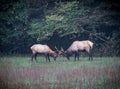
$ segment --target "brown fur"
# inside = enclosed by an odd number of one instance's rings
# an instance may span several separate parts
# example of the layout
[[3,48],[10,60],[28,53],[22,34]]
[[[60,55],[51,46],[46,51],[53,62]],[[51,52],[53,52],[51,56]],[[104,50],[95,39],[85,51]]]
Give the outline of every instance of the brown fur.
[[30,47],[30,49],[31,49],[33,54],[32,59],[32,61],[34,57],[36,61],[36,57],[37,53],[42,54],[44,54],[46,58],[46,62],[48,59],[50,62],[49,56],[55,57],[54,58],[54,60],[56,60],[57,54],[55,53],[56,52],[51,49],[50,48],[49,46],[40,44],[36,44]]
[[66,55],[69,60],[69,56],[73,54],[75,54],[75,61],[77,56],[78,60],[79,58],[79,52],[82,51],[86,51],[89,55],[89,60],[92,60],[92,52],[91,51],[93,47],[93,42],[92,42],[88,40],[83,40],[85,41],[74,41],[71,45],[65,52]]

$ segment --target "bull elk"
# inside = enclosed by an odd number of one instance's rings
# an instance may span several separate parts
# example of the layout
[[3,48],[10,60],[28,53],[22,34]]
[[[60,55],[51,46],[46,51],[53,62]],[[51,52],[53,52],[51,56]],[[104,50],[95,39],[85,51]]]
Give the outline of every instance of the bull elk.
[[32,62],[34,58],[37,63],[37,58],[36,60],[37,54],[41,54],[45,55],[46,61],[48,60],[50,63],[50,59],[49,56],[52,56],[54,59],[55,61],[57,57],[58,56],[56,52],[51,49],[50,48],[49,46],[40,44],[35,44],[29,48],[32,50]]
[[77,56],[78,61],[79,59],[79,52],[82,51],[86,51],[87,52],[89,56],[89,60],[93,60],[92,55],[93,42],[92,42],[88,40],[83,40],[85,41],[74,41],[69,48],[65,51],[64,52],[62,48],[63,53],[66,55],[66,56],[69,61],[69,57],[73,54],[75,55],[75,61]]

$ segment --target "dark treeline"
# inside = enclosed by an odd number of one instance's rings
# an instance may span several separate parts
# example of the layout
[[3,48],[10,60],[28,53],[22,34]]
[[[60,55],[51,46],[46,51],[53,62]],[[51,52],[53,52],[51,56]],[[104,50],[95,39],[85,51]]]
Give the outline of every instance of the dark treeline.
[[54,51],[55,49],[55,45],[59,50],[62,46],[62,48],[67,49],[72,42],[76,40],[90,40],[94,42],[94,55],[99,56],[119,56],[120,54],[120,7],[119,5],[120,3],[114,0],[113,1],[105,0],[1,0],[0,3],[0,53],[3,54],[26,54],[30,53],[30,46],[37,43],[48,44]]

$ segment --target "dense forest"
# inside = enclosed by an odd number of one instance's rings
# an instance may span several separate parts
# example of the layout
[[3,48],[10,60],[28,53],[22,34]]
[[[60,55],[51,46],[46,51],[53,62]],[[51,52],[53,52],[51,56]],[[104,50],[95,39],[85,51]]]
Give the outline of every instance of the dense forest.
[[72,42],[76,40],[90,40],[94,42],[94,56],[120,56],[120,8],[119,3],[115,0],[112,1],[108,0],[1,0],[0,3],[0,54],[29,54],[30,52],[30,46],[37,43],[47,44],[48,45],[54,50],[55,50],[55,46],[59,49],[63,48],[67,49]]

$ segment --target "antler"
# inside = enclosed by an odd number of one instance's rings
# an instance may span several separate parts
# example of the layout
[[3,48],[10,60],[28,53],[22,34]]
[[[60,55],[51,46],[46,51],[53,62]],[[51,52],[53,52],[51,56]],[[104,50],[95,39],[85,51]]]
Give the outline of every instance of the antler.
[[61,51],[64,52],[64,50],[61,46]]
[[59,51],[57,47],[55,45],[55,49],[58,51]]

